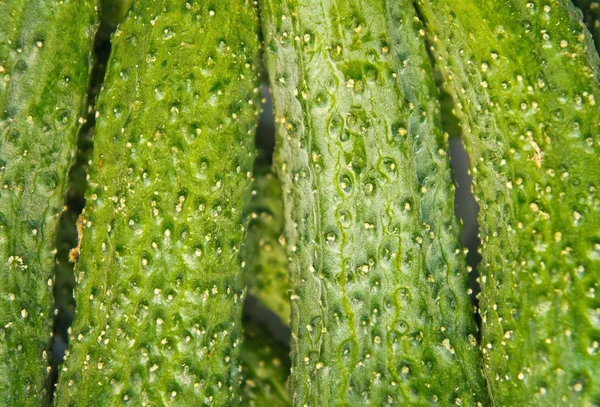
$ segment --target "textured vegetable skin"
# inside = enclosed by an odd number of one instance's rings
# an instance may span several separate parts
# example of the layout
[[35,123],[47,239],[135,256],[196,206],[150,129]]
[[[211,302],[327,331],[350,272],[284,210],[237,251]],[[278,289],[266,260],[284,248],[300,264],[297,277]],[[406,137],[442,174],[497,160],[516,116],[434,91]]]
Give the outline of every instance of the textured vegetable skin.
[[243,0],[201,3],[153,0],[136,2],[113,37],[113,48],[104,85],[99,98],[94,153],[90,169],[80,259],[77,268],[76,311],[69,354],[59,378],[56,394],[57,406],[118,405],[127,402],[133,405],[231,405],[239,383],[239,349],[241,329],[242,280],[238,249],[245,229],[242,217],[243,199],[249,188],[254,155],[253,134],[258,112],[256,62],[258,51],[258,24],[255,6]]
[[580,13],[567,1],[524,1],[434,0],[418,2],[427,30],[437,67],[443,75],[446,90],[453,96],[457,114],[461,120],[464,141],[471,158],[475,196],[481,207],[481,288],[482,344],[485,360],[484,370],[493,400],[499,406],[522,405],[566,405],[579,406],[600,404],[600,301],[598,294],[600,279],[600,165],[598,57],[588,32],[579,19]]
[[0,404],[14,406],[44,406],[49,400],[47,386],[53,313],[52,288],[56,231],[67,188],[67,176],[75,151],[76,138],[85,104],[93,39],[97,25],[94,1],[68,2],[7,0],[0,3]]
[[272,86],[278,134],[276,160],[283,187],[286,222],[286,243],[291,259],[292,308],[291,375],[290,388],[295,406],[356,405],[470,405],[487,404],[466,283],[464,260],[458,241],[459,229],[453,212],[452,185],[444,140],[439,124],[437,96],[430,65],[411,1],[293,1],[267,0],[260,3],[267,66]]

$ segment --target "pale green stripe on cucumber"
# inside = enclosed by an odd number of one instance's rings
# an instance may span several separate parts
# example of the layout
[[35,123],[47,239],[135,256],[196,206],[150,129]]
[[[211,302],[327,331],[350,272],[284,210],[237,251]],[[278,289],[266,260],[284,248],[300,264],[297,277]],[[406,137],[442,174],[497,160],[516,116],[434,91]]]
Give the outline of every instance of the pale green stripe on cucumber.
[[242,215],[244,197],[249,194],[254,148],[253,139],[259,104],[256,64],[259,46],[257,13],[253,4],[242,0],[223,2],[137,1],[113,37],[113,49],[104,86],[100,94],[86,208],[81,220],[84,227],[79,264],[76,268],[76,311],[68,358],[60,375],[57,393],[57,406],[158,405],[231,405],[238,395],[240,362],[242,281],[239,247],[246,228]]
[[481,208],[479,219],[481,226],[481,288],[482,346],[485,374],[493,401],[499,406],[527,405],[546,406],[587,406],[600,404],[600,194],[600,128],[598,58],[589,34],[579,19],[580,14],[568,0],[528,1],[420,0],[417,5],[423,15],[436,66],[444,78],[444,88],[453,96],[457,115],[461,120],[464,141],[471,158],[475,196]]
[[440,128],[436,86],[413,4],[409,1],[298,1],[266,0],[260,2],[266,62],[272,85],[278,133],[276,159],[283,188],[286,223],[286,246],[291,257],[292,311],[292,369],[290,385],[294,406],[357,405],[488,405],[481,371],[482,367],[467,289],[465,263],[458,239],[460,231],[453,210],[453,189],[444,137]]
[[75,153],[77,133],[84,113],[93,41],[97,25],[95,1],[88,1],[8,0],[0,2],[0,404],[10,406],[41,406],[49,401],[48,380],[53,314],[52,290],[56,232],[68,185],[68,173]]

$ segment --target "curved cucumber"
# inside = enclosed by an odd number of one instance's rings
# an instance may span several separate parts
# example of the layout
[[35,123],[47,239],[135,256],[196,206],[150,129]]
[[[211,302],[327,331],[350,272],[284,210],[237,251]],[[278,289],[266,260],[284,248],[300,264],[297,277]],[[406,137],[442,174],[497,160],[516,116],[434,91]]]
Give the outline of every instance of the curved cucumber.
[[249,188],[254,155],[253,132],[258,116],[258,88],[255,62],[258,56],[258,22],[255,7],[243,0],[220,2],[137,1],[113,37],[113,48],[104,85],[99,97],[94,153],[90,170],[80,259],[75,271],[79,285],[76,290],[77,305],[69,352],[56,392],[58,406],[158,405],[231,405],[239,383],[239,349],[241,329],[242,281],[239,247],[246,226],[242,218],[243,197]]
[[600,96],[598,57],[588,32],[583,26],[574,7],[567,0],[531,1],[430,0],[417,2],[425,20],[437,67],[443,75],[446,90],[454,97],[456,112],[462,122],[464,142],[471,157],[475,196],[479,202],[482,246],[481,283],[482,348],[485,358],[485,372],[495,405],[560,405],[583,406],[600,404],[600,230],[600,125],[598,103]]
[[452,183],[444,139],[439,124],[436,89],[414,8],[410,1],[324,1],[265,0],[260,2],[267,65],[272,84],[278,133],[276,158],[283,187],[286,222],[286,246],[291,257],[292,311],[292,368],[290,388],[295,406],[362,405],[470,405],[487,404],[466,282],[466,274],[452,202]]
[[76,138],[85,104],[93,39],[97,24],[94,1],[68,2],[7,0],[0,3],[0,405],[21,406],[39,406],[48,402],[49,347],[52,333],[53,306],[52,291],[56,229],[67,189],[67,176],[76,148]]

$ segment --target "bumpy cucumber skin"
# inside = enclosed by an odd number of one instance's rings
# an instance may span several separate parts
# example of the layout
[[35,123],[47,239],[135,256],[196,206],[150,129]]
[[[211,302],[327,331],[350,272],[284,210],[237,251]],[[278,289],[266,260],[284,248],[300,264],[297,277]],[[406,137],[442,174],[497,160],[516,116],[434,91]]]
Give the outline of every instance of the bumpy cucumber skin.
[[485,375],[496,405],[579,406],[600,404],[600,300],[598,296],[600,280],[600,141],[598,57],[588,32],[578,19],[578,13],[568,1],[524,1],[434,0],[418,2],[425,20],[437,67],[444,77],[446,90],[454,97],[457,114],[462,122],[464,142],[471,157],[475,196],[479,202],[482,246],[481,285],[482,347],[485,359]]
[[241,400],[240,405],[254,407],[284,407],[292,405],[287,382],[289,371],[289,360],[286,347],[276,341],[267,331],[266,327],[247,321],[244,325],[244,340],[241,346],[241,355],[243,380],[240,394]]
[[81,253],[76,275],[79,285],[76,290],[77,307],[68,356],[60,376],[56,394],[57,406],[160,405],[195,406],[199,405],[230,406],[239,383],[240,312],[243,299],[239,247],[245,229],[242,214],[243,201],[249,190],[254,153],[253,134],[259,107],[256,67],[259,46],[257,13],[253,4],[242,0],[223,2],[154,1],[137,1],[113,38],[113,48],[104,85],[99,97],[94,154],[90,169]]
[[76,138],[85,103],[94,34],[97,27],[95,1],[27,1],[8,0],[0,2],[0,404],[14,406],[43,405],[49,400],[47,388],[49,357],[48,351],[52,333],[52,285],[56,229],[67,189],[67,175],[75,152]]
[[460,231],[453,212],[452,182],[444,138],[440,129],[436,89],[414,8],[409,1],[292,1],[268,0],[260,2],[266,60],[272,85],[278,133],[276,159],[283,186],[287,245],[291,259],[292,310],[291,373],[290,385],[294,406],[357,405],[470,405],[487,404],[466,282],[465,264],[458,238]]
[[247,209],[249,218],[248,231],[244,243],[242,254],[244,262],[244,278],[248,295],[252,295],[265,306],[274,311],[284,324],[289,324],[291,312],[290,308],[288,270],[288,258],[281,239],[284,227],[283,202],[281,184],[277,176],[266,167],[255,169],[255,179],[252,185],[251,202]]

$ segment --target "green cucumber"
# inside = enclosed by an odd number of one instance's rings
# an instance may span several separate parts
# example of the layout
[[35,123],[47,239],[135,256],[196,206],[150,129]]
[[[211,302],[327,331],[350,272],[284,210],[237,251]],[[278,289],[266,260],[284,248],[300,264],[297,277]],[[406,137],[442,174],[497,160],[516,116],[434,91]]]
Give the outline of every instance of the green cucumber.
[[56,231],[68,186],[68,174],[76,149],[76,140],[85,106],[93,40],[97,25],[94,1],[72,2],[7,0],[0,2],[0,281],[0,404],[14,406],[39,406],[49,402],[48,390],[49,348],[52,333],[53,311],[52,289]]
[[101,21],[109,27],[113,28],[118,26],[119,23],[121,23],[132,6],[133,0],[100,0],[100,6],[101,8],[100,13]]
[[275,174],[267,168],[257,168],[255,172],[255,181],[253,182],[251,202],[248,208],[250,221],[242,255],[245,265],[244,278],[247,289],[247,294],[255,297],[266,307],[274,311],[284,324],[289,324],[291,311],[290,310],[288,274],[288,258],[284,248],[281,244],[284,224],[281,184]]
[[244,197],[249,190],[254,155],[253,134],[259,107],[256,63],[259,46],[257,13],[253,5],[243,0],[223,2],[152,1],[137,1],[113,36],[113,48],[99,101],[86,207],[82,215],[84,228],[79,262],[76,268],[76,311],[69,352],[59,378],[56,394],[57,406],[155,405],[231,405],[239,383],[239,353],[243,291],[239,249],[245,227],[242,212]]
[[456,115],[461,119],[464,143],[471,158],[475,196],[481,207],[481,284],[482,348],[485,360],[484,370],[493,400],[497,406],[528,405],[546,406],[555,405],[584,406],[600,404],[600,194],[600,112],[599,59],[588,32],[579,20],[579,13],[568,0],[539,1],[419,0],[418,7],[424,18],[436,66],[444,78],[445,89],[454,97]]
[[285,407],[291,405],[290,395],[287,385],[287,379],[289,372],[289,358],[287,354],[288,348],[284,346],[267,333],[267,328],[263,325],[253,322],[244,322],[244,340],[241,347],[242,374],[243,378],[241,389],[241,400],[240,405],[254,407]]
[[271,80],[278,133],[276,159],[283,188],[286,223],[286,244],[291,260],[292,309],[291,372],[290,388],[295,406],[358,405],[488,405],[481,371],[481,361],[466,283],[466,267],[458,236],[460,232],[453,210],[453,189],[447,154],[447,143],[440,128],[436,86],[414,8],[410,1],[266,0],[260,3],[267,66]]
[[[248,406],[290,406],[291,402],[287,383],[289,374],[289,337],[281,335],[283,330],[289,333],[290,310],[288,275],[288,258],[281,241],[284,223],[281,184],[271,168],[258,155],[254,167],[255,180],[252,185],[251,200],[247,210],[250,219],[242,251],[242,258],[244,262],[244,277],[247,293],[244,323],[244,337],[241,349],[242,372],[241,405]],[[271,310],[279,321],[270,321],[264,313]]]
[[597,0],[573,0],[573,4],[582,10],[583,14],[583,21],[592,35],[594,39],[595,45],[597,50],[600,49],[600,2]]

